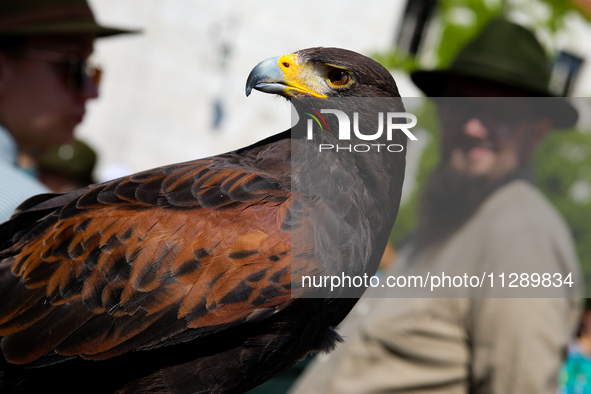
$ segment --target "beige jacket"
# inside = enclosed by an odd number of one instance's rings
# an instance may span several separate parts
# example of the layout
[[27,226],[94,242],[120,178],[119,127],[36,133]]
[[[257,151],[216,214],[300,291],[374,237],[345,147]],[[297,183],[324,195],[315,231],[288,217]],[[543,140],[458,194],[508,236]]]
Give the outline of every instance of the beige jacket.
[[[432,298],[386,298],[401,295],[387,287],[374,289],[373,295],[382,298],[363,298],[339,329],[346,342],[328,356],[319,355],[292,389],[291,394],[402,393],[542,393],[555,394],[560,366],[578,321],[580,288],[568,285],[553,289],[552,298],[489,298],[489,294],[504,297],[504,292],[485,288],[473,298],[439,298],[427,293],[421,293]],[[561,273],[565,277],[572,271],[574,282],[580,280],[579,267],[570,233],[562,218],[536,188],[523,181],[514,181],[496,191],[467,223],[439,248],[422,254],[412,262],[404,250],[390,275],[436,274],[484,271],[495,274],[515,272]],[[449,294],[455,297],[469,294],[460,292]]]

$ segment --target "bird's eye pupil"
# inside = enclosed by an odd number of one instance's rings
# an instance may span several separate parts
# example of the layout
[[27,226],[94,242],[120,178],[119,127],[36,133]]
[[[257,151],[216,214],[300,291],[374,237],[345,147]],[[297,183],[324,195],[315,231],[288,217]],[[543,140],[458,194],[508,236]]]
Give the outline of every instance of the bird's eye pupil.
[[328,74],[328,77],[331,83],[336,86],[342,86],[347,84],[351,81],[351,77],[350,74],[343,70],[335,69]]

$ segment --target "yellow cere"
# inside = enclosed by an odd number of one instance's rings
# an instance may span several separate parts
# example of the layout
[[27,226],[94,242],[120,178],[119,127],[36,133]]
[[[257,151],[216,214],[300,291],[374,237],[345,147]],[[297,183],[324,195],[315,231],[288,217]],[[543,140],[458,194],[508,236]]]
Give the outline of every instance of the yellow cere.
[[322,88],[322,85],[318,82],[319,76],[313,67],[307,64],[301,65],[298,63],[296,54],[290,54],[279,57],[278,62],[279,67],[284,72],[285,84],[289,87],[285,90],[289,90],[293,96],[304,95],[319,98],[326,98],[328,97],[312,88]]

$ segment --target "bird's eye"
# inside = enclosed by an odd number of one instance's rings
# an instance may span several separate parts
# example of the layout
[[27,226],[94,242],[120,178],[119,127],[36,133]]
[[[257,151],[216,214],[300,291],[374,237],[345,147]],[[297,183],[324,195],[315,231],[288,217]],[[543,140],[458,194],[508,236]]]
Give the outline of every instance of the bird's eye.
[[347,72],[343,70],[339,69],[334,69],[329,72],[328,77],[330,81],[331,84],[335,86],[344,86],[348,84],[352,81],[352,79],[351,75]]

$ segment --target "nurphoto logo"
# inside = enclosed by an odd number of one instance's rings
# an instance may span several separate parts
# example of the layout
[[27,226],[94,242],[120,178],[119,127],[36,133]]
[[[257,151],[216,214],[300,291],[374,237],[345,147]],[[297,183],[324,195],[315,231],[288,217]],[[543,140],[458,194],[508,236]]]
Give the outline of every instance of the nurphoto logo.
[[[385,129],[387,141],[391,141],[394,130],[401,130],[411,140],[415,141],[418,139],[408,130],[417,124],[417,119],[415,115],[404,112],[378,112],[378,121],[377,132],[367,130],[361,131],[359,125],[359,112],[353,112],[353,123],[345,112],[335,109],[320,109],[320,113],[312,108],[307,108],[305,114],[311,117],[307,121],[307,140],[313,140],[314,124],[316,124],[321,131],[328,130],[328,124],[322,114],[328,114],[336,116],[338,123],[338,140],[351,142],[352,131],[357,139],[364,141],[375,141],[383,135]],[[356,152],[368,152],[374,149],[379,152],[380,150],[391,152],[402,152],[405,148],[399,144],[368,143],[368,144],[343,145],[325,144],[319,144],[319,151],[330,150]],[[398,119],[408,119],[411,123],[404,123],[394,122]]]

